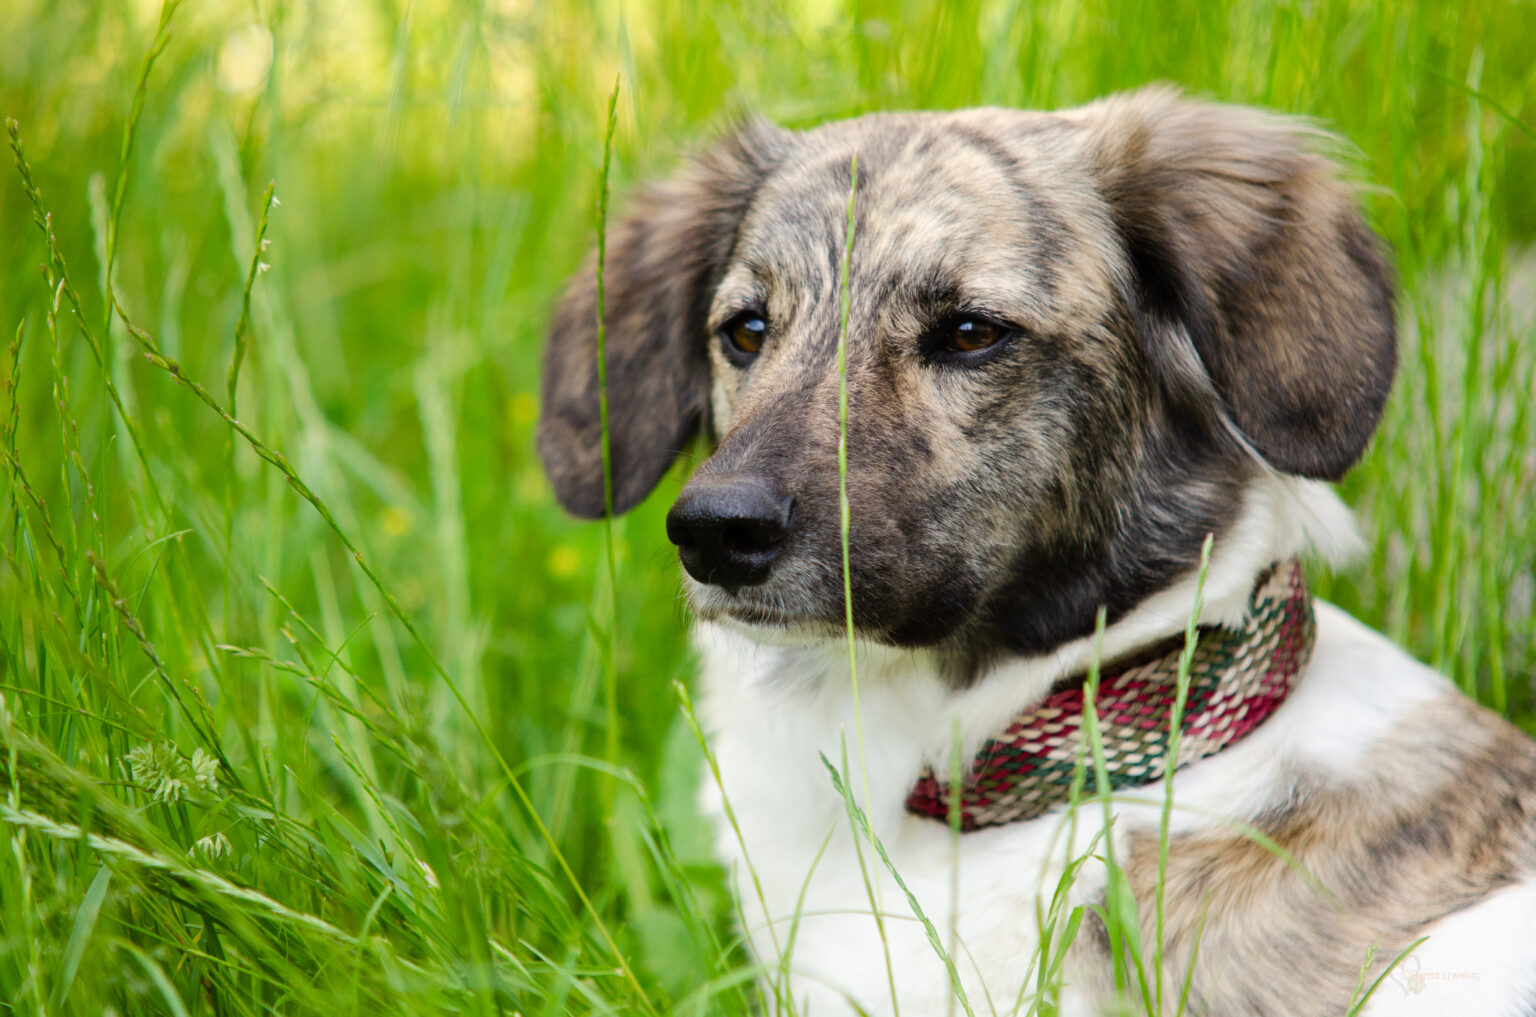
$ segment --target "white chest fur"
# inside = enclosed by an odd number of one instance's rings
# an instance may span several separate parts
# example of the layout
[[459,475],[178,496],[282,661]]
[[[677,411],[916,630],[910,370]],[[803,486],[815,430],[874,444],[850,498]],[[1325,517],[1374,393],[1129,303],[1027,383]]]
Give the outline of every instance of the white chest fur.
[[[1047,905],[1067,858],[1082,851],[1103,823],[1098,807],[1078,810],[1074,849],[1069,849],[1062,809],[1030,821],[955,837],[940,823],[906,814],[903,800],[926,760],[946,760],[964,694],[949,693],[897,655],[861,661],[862,762],[848,680],[808,669],[836,667],[836,654],[761,646],[732,633],[710,628],[700,631],[709,682],[707,716],[719,770],[742,836],[721,822],[718,849],[734,865],[748,933],[763,964],[776,969],[791,946],[790,983],[801,1014],[849,1014],[848,999],[871,1013],[891,1013],[892,986],[905,1012],[943,1014],[950,998],[949,976],[902,890],[866,843],[856,848],[849,820],[822,757],[840,766],[846,746],[851,789],[892,862],[945,944],[977,1013],[1011,1011],[1039,950],[1039,910]],[[1313,664],[1293,695],[1260,729],[1226,751],[1180,771],[1175,782],[1174,830],[1252,817],[1282,798],[1300,772],[1339,774],[1413,702],[1445,691],[1445,682],[1336,609],[1319,603],[1319,641]],[[1124,794],[1115,807],[1117,835],[1155,829],[1160,819],[1160,787]],[[1072,888],[1073,903],[1096,900],[1104,890],[1102,866],[1083,866]],[[722,815],[720,787],[707,784],[706,810]],[[882,932],[871,916],[877,905],[886,918]]]

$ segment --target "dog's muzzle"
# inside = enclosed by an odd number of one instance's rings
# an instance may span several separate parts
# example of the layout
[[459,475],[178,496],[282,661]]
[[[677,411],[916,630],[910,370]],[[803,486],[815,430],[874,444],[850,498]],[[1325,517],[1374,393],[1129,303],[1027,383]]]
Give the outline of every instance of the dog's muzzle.
[[795,500],[762,477],[736,475],[694,477],[669,512],[666,522],[667,537],[678,547],[681,564],[695,580],[731,590],[764,582],[782,549],[793,522]]

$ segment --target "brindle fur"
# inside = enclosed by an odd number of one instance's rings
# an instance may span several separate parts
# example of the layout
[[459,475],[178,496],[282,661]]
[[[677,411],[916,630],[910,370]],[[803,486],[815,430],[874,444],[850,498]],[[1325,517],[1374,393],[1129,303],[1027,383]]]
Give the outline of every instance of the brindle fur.
[[[1359,455],[1379,415],[1395,365],[1388,268],[1314,132],[1290,119],[1185,99],[1155,88],[1058,115],[999,110],[868,116],[794,134],[754,121],[666,185],[645,193],[615,236],[607,258],[609,375],[616,508],[637,503],[702,423],[718,442],[700,476],[753,473],[795,498],[795,526],[767,584],[694,592],[697,612],[772,624],[837,626],[843,617],[836,457],[838,282],[851,158],[859,157],[848,360],[852,588],[856,624],[867,636],[896,645],[939,647],[960,683],[1002,655],[1042,652],[1091,630],[1101,604],[1111,621],[1194,566],[1204,534],[1223,532],[1254,469],[1336,477]],[[562,503],[581,516],[602,513],[595,370],[595,290],[590,267],[575,278],[556,315],[546,359],[540,449]],[[998,357],[973,370],[935,363],[922,354],[923,335],[947,314],[983,310],[1022,329]],[[765,309],[771,330],[760,357],[744,370],[727,362],[714,329],[751,304]]]
[[[1179,993],[1194,953],[1193,1013],[1335,1017],[1347,1012],[1370,949],[1376,949],[1367,977],[1372,980],[1442,919],[1482,901],[1491,893],[1536,875],[1536,744],[1517,729],[1458,695],[1424,703],[1373,751],[1357,771],[1370,777],[1343,788],[1303,781],[1287,806],[1253,823],[1279,850],[1237,831],[1176,836],[1170,841],[1165,898],[1165,985]],[[1158,876],[1159,845],[1155,833],[1132,836],[1124,869],[1139,900],[1152,900]],[[1088,970],[1106,971],[1106,940],[1100,928],[1076,943],[1079,954],[1102,955]],[[1146,944],[1153,942],[1152,914],[1144,912]]]

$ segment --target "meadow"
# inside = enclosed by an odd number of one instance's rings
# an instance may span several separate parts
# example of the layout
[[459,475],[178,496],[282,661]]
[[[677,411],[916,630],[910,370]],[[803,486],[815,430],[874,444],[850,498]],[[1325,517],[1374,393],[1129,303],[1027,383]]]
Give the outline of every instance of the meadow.
[[0,208],[0,1012],[36,1014],[767,1013],[694,803],[703,757],[683,706],[692,676],[675,556],[661,524],[682,472],[605,535],[560,513],[533,453],[540,345],[555,294],[595,239],[609,95],[619,79],[610,179],[616,215],[634,183],[669,171],[743,109],[798,127],[873,110],[999,105],[1056,108],[1150,81],[1312,116],[1339,134],[1400,275],[1401,372],[1378,439],[1342,487],[1367,536],[1360,561],[1336,574],[1314,570],[1316,588],[1452,675],[1470,694],[1536,732],[1536,65],[1536,7],[1528,2],[1043,0],[1039,3],[775,0],[752,4],[401,0],[343,3],[8,0],[0,9],[0,114],[8,119]]

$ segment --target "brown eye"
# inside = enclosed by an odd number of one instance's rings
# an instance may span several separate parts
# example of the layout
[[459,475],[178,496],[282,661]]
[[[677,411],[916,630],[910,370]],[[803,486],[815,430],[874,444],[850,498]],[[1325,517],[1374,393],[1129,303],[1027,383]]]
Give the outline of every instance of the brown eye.
[[727,354],[738,360],[749,359],[759,353],[768,329],[765,319],[757,313],[748,312],[731,319],[722,330]]
[[964,353],[976,352],[995,345],[1008,334],[1002,326],[986,320],[975,318],[963,318],[956,321],[946,333],[944,345],[951,350]]

